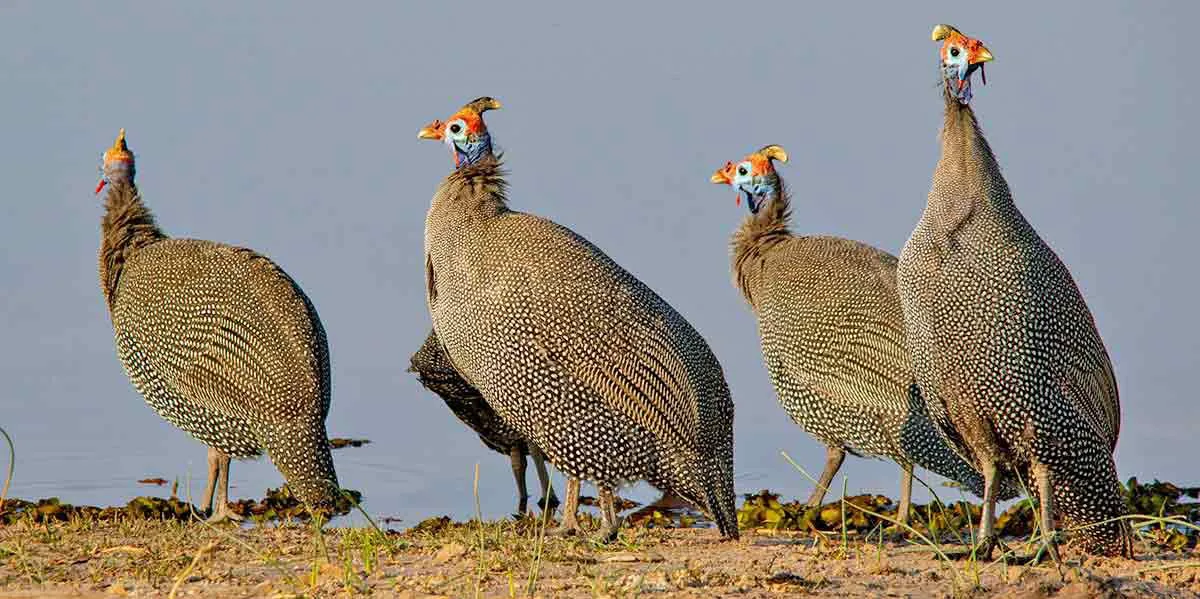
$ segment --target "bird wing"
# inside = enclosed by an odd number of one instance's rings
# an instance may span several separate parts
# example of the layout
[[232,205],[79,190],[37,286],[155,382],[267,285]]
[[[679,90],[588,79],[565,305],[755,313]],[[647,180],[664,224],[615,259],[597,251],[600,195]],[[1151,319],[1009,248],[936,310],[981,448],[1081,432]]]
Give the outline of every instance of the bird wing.
[[909,387],[912,382],[912,371],[905,338],[903,315],[896,287],[896,260],[892,256],[863,244],[838,238],[808,238],[770,254],[764,265],[767,292],[762,301],[774,304],[761,306],[760,323],[764,334],[786,339],[786,346],[774,353],[781,354],[792,378],[799,379],[812,390],[832,402],[878,415],[889,414],[901,417],[910,414]]
[[267,258],[250,250],[202,241],[173,239],[149,246],[128,262],[119,287],[113,323],[136,339],[151,370],[178,395],[215,412],[256,421],[288,421],[319,409],[321,418],[327,413],[329,400],[328,352],[323,328],[310,301],[286,273]]
[[530,215],[515,213],[510,216],[543,236],[539,247],[553,247],[553,268],[547,268],[529,255],[513,256],[509,264],[521,265],[520,287],[554,290],[527,302],[532,309],[532,332],[523,351],[533,363],[544,357],[554,362],[557,372],[581,382],[602,398],[608,408],[648,430],[674,447],[696,450],[698,442],[698,395],[714,371],[687,367],[707,358],[724,384],[719,367],[704,341],[674,309],[590,242],[566,228]]
[[1120,429],[1120,412],[1118,391],[1111,361],[1090,311],[1077,284],[1066,266],[1054,251],[1043,242],[1025,249],[1035,266],[1029,284],[1034,294],[1032,300],[1041,304],[1051,297],[1054,301],[1055,310],[1036,310],[1037,318],[1046,319],[1040,326],[1040,330],[1055,332],[1055,338],[1046,346],[1053,349],[1049,354],[1048,368],[1055,374],[1064,398],[1080,411],[1090,426],[1108,442],[1111,449],[1115,448]]
[[1107,440],[1111,449],[1115,449],[1120,427],[1120,411],[1117,386],[1111,361],[1093,325],[1090,332],[1065,340],[1063,366],[1060,376],[1060,383],[1064,396],[1083,412],[1091,427]]

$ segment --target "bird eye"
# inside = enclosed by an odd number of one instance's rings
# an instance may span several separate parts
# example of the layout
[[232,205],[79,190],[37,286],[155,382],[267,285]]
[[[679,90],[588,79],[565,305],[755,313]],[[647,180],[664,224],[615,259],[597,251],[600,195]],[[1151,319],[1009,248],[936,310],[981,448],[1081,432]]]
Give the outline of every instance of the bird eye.
[[747,169],[743,166],[738,168],[738,175],[740,176],[744,176],[748,174],[748,173]]
[[462,128],[460,124],[457,123],[453,124],[449,127],[451,133],[456,134],[460,133]]
[[949,52],[952,57],[958,57],[960,53],[960,50],[956,47],[952,47]]

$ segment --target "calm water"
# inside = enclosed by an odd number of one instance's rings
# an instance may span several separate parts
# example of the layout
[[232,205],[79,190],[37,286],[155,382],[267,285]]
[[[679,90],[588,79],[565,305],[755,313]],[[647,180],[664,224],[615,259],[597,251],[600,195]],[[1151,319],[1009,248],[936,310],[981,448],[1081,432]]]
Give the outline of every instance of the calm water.
[[[506,105],[487,122],[511,169],[512,204],[574,227],[671,302],[704,335],[723,364],[737,405],[737,482],[743,492],[767,487],[803,498],[812,487],[778,456],[783,449],[816,473],[824,451],[789,422],[777,405],[762,365],[753,317],[729,281],[728,238],[745,213],[727,190],[708,183],[713,169],[769,142],[785,146],[793,160],[779,169],[792,191],[796,231],[845,235],[897,253],[923,209],[937,155],[941,108],[930,27],[947,19],[984,40],[997,56],[973,102],[1021,209],[1073,270],[1113,356],[1125,410],[1118,455],[1121,474],[1195,482],[1196,472],[1179,456],[1193,451],[1200,406],[1193,393],[1200,341],[1195,320],[1195,224],[1200,221],[1194,170],[1200,126],[1192,108],[1200,79],[1179,76],[1177,60],[1200,12],[1198,3],[1170,3],[1153,12],[1124,1],[1014,6],[928,2],[874,6],[869,20],[851,4],[757,6],[753,28],[742,27],[728,2],[636,6],[564,5],[357,3],[331,10],[328,3],[180,4],[77,4],[68,13],[51,3],[5,3],[0,24],[0,112],[7,115],[0,155],[6,210],[0,221],[0,422],[17,440],[18,460],[12,495],[111,505],[168,489],[136,485],[138,478],[203,476],[205,449],[159,419],[134,392],[118,365],[95,271],[101,201],[91,194],[100,155],[122,126],[137,157],[140,188],[167,233],[252,246],[280,262],[313,299],[329,333],[335,375],[330,435],[371,439],[373,444],[334,453],[342,484],[363,491],[370,513],[414,521],[436,514],[471,516],[473,468],[481,465],[480,498],[486,517],[505,516],[516,501],[507,460],[489,451],[403,369],[429,330],[422,276],[423,226],[430,196],[452,164],[444,146],[415,140],[415,130],[479,95],[494,95]],[[898,492],[896,467],[852,458],[843,466],[851,491]],[[234,464],[232,495],[257,497],[282,481],[268,462]],[[454,22],[485,26],[480,43],[455,43]],[[1080,14],[1087,14],[1087,40],[1078,36]],[[656,493],[638,487],[634,499],[651,500]]]

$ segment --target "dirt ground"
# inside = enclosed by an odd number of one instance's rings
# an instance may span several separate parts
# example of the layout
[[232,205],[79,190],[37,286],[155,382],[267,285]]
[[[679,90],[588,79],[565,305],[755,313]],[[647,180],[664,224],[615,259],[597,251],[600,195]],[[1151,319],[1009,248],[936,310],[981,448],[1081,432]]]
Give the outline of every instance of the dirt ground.
[[626,529],[618,542],[603,547],[584,539],[544,538],[530,521],[451,524],[439,522],[402,533],[363,528],[326,529],[318,536],[311,525],[239,528],[198,523],[134,520],[106,522],[77,519],[58,523],[19,522],[0,528],[0,597],[158,597],[181,596],[248,597],[431,597],[629,597],[764,597],[788,594],[836,597],[1003,597],[1007,598],[1162,597],[1200,597],[1200,554],[1151,552],[1143,545],[1137,560],[1085,558],[1066,551],[1063,567],[942,560],[930,548],[909,543],[869,543],[833,536],[745,531],[740,542],[720,542],[713,530]]

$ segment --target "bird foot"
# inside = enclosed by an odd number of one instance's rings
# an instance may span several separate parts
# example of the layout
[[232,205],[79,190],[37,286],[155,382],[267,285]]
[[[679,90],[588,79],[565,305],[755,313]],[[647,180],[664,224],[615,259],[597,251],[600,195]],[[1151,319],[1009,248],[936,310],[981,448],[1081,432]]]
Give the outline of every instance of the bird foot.
[[595,544],[607,544],[615,541],[618,537],[623,518],[619,517],[610,525],[603,525],[598,532],[590,538]]
[[1058,549],[1058,545],[1060,541],[1059,534],[1056,532],[1043,539],[1037,551],[1030,560],[1029,565],[1036,565],[1044,562],[1048,556],[1053,563],[1061,566],[1062,561]]
[[910,531],[906,526],[896,524],[884,528],[881,532],[882,539],[891,542],[899,542],[904,540],[907,538]]
[[956,551],[946,551],[945,554],[950,560],[967,560],[972,559],[978,561],[986,561],[990,560],[994,549],[998,547],[1005,553],[1009,553],[1009,548],[999,541],[997,536],[993,535],[986,538],[968,550]]
[[556,527],[546,532],[547,536],[558,537],[568,537],[582,534],[582,530],[578,523],[574,521],[564,521],[563,523]]
[[556,496],[552,493],[548,496],[544,496],[538,503],[539,508],[544,511],[552,511],[560,505],[560,502]]
[[234,512],[225,504],[214,509],[212,514],[205,521],[210,524],[216,524],[226,522],[240,523],[244,521],[244,517]]
[[998,536],[994,534],[981,540],[975,547],[972,552],[977,560],[991,560],[994,550],[998,548],[1005,553],[1009,553],[1009,548],[1001,542]]

